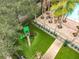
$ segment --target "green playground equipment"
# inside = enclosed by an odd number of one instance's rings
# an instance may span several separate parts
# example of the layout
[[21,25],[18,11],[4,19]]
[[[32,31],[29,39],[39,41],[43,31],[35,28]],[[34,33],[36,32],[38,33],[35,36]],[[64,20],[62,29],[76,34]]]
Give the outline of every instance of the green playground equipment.
[[26,38],[26,33],[27,35],[30,31],[29,26],[27,26],[27,25],[23,27],[23,33],[25,33],[19,36],[19,40],[24,40],[25,36]]
[[26,34],[30,32],[29,27],[30,26],[24,26],[23,29],[23,33]]
[[25,36],[26,35],[20,35],[19,38],[19,40],[24,40]]
[[[20,35],[19,40],[24,40],[25,38],[26,36],[27,38],[27,40],[29,47],[31,44],[29,36],[30,37],[29,33],[30,34],[29,26],[25,24],[25,25],[22,26],[21,30],[23,30],[23,34]],[[22,25],[24,21],[25,20],[27,20],[25,19],[29,17],[25,16],[20,19],[19,20],[19,21],[21,24]]]

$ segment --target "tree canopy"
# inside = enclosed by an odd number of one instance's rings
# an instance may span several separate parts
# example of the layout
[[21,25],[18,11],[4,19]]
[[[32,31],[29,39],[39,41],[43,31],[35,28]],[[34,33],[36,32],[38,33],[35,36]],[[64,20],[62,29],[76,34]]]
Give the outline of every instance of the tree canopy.
[[[56,3],[52,4],[52,7],[49,9],[55,12],[53,13],[56,17],[57,16],[65,15],[72,12],[75,6],[77,0],[61,0]],[[54,0],[52,0],[52,1],[53,1]]]
[[37,15],[37,13],[40,8],[38,8],[36,3],[35,0],[0,0],[0,56],[4,56],[5,58],[6,55],[10,55],[13,54],[16,49],[15,50],[16,46],[14,46],[14,45],[16,41],[17,36],[18,38],[18,34],[17,29],[19,25],[18,23],[18,19],[17,16],[20,15],[25,16],[23,15],[28,15],[30,19],[31,14],[32,15],[34,16],[36,13]]

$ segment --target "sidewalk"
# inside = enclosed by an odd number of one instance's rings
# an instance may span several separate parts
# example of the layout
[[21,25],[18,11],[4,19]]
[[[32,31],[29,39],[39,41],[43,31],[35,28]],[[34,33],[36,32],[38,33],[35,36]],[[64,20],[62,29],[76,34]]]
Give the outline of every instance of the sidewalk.
[[64,42],[59,41],[59,39],[56,39],[53,43],[49,48],[45,54],[43,55],[42,59],[54,59],[56,56],[58,52],[62,46]]

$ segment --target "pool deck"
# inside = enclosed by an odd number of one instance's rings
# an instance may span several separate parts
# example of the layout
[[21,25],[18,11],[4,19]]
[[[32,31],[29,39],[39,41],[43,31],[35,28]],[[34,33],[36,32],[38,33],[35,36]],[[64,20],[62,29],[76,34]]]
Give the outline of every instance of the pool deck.
[[[74,37],[72,33],[76,32],[77,30],[76,26],[78,26],[79,24],[79,23],[69,19],[68,18],[66,23],[62,23],[62,29],[60,29],[56,26],[58,25],[56,24],[53,22],[54,23],[49,23],[49,19],[46,19],[46,17],[48,15],[44,14],[43,14],[45,18],[45,19],[42,19],[40,18],[41,16],[36,19],[35,21],[42,26],[49,29],[51,31],[55,30],[55,32],[63,38],[69,40],[67,41],[72,41],[70,42],[77,44],[75,45],[79,45],[79,37]],[[51,20],[53,21],[53,19]],[[73,42],[73,40],[74,40],[74,41]]]

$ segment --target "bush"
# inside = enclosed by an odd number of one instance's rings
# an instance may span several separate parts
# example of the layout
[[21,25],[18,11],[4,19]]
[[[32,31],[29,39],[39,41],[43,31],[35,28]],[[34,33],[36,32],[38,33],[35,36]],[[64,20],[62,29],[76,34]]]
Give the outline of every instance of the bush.
[[64,46],[65,48],[70,42],[66,40],[65,39]]

